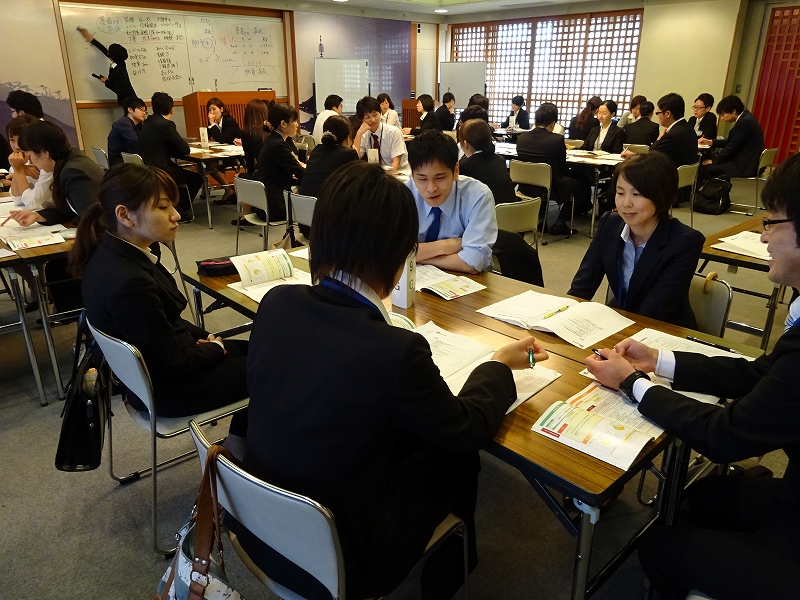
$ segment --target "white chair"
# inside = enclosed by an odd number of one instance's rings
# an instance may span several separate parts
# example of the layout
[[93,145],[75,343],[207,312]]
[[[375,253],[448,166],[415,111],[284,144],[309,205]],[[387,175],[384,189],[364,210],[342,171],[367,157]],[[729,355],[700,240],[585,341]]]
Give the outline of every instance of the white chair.
[[92,149],[95,161],[99,166],[108,171],[109,167],[108,159],[106,153],[103,149],[94,147]]
[[141,166],[145,166],[142,158],[139,154],[122,152],[121,155],[124,163],[130,163],[135,164]]
[[718,278],[718,274],[712,271],[707,275],[695,274],[690,285],[689,300],[697,321],[697,330],[714,336],[723,337],[724,335],[732,301],[732,289],[727,282]]
[[284,199],[286,207],[286,214],[291,215],[294,223],[310,227],[312,222],[314,209],[317,199],[316,197],[291,193],[284,190]]
[[650,148],[649,146],[640,144],[623,144],[624,149],[634,153],[641,154],[645,154],[649,152]]
[[[552,186],[552,173],[550,165],[543,163],[533,163],[515,160],[510,160],[509,165],[510,179],[516,184],[523,184],[536,186],[545,188],[547,192],[547,199],[548,207],[551,200],[552,194],[551,190]],[[549,211],[545,211],[545,217],[542,221],[542,245],[548,245],[544,238],[544,232],[547,215]],[[569,228],[572,231],[574,220],[574,201],[572,204],[572,211]],[[566,239],[569,235],[561,239]]]
[[755,191],[754,202],[752,206],[744,204],[735,203],[731,206],[736,206],[743,207],[747,209],[751,209],[751,212],[747,210],[739,211],[731,210],[730,213],[743,214],[749,216],[753,216],[759,207],[759,183],[766,180],[766,177],[762,177],[762,172],[768,168],[772,168],[778,148],[770,148],[762,151],[757,168],[757,173],[755,177],[737,178],[733,179],[743,179],[755,181]]
[[[218,501],[227,512],[259,539],[320,581],[335,599],[345,599],[344,563],[334,517],[330,511],[310,498],[271,485],[247,473],[223,457],[218,457],[217,485]],[[463,598],[467,597],[468,558],[467,531],[462,520],[450,513],[436,529],[426,549],[423,559],[453,533],[459,530],[462,536],[464,559],[464,575]],[[231,542],[243,562],[257,578],[274,593],[284,600],[304,600],[300,596],[272,580],[256,566],[238,542],[236,536],[231,534]],[[205,466],[205,459],[210,444],[197,423],[190,421],[189,426],[200,459],[201,471]]]
[[312,135],[304,135],[302,141],[304,143],[307,145],[307,149],[309,152],[318,144]]
[[[269,221],[269,209],[264,184],[260,181],[242,178],[238,175],[234,177],[234,184],[237,196],[237,218],[243,218],[255,225],[262,227],[263,237],[263,249],[267,250],[269,227],[272,226],[286,225],[286,221]],[[242,205],[246,205],[263,210],[266,214],[266,220],[262,220],[254,213],[242,214]],[[239,232],[241,227],[237,226],[235,250],[235,254],[239,255]]]
[[[679,190],[686,187],[690,187],[690,226],[693,227],[693,207],[695,196],[695,190],[697,177],[699,170],[699,162],[691,165],[684,165],[677,168],[678,174],[678,186]],[[672,214],[672,210],[670,207],[670,215]]]
[[514,233],[523,233],[531,231],[534,233],[534,239],[538,250],[538,241],[536,228],[538,224],[538,219],[542,200],[538,197],[534,198],[529,197],[517,192],[517,196],[524,199],[517,202],[496,204],[495,209],[498,229],[504,230]]
[[160,547],[158,541],[158,527],[157,500],[158,496],[157,479],[158,468],[171,464],[191,455],[194,450],[159,463],[157,457],[157,439],[171,438],[187,432],[190,420],[203,424],[219,420],[247,407],[250,399],[243,399],[223,407],[203,413],[174,418],[157,417],[152,385],[148,370],[141,354],[135,346],[101,332],[86,321],[104,356],[106,361],[116,377],[134,394],[143,402],[148,410],[140,412],[135,410],[125,398],[126,409],[137,425],[151,433],[151,466],[124,477],[117,476],[113,469],[113,452],[112,419],[109,417],[109,472],[111,477],[122,484],[133,482],[149,472],[152,476],[152,541],[155,552],[168,556],[175,549],[165,550]]
[[194,308],[192,299],[188,292],[188,288],[186,282],[185,282],[177,253],[176,244],[174,240],[168,243],[161,242],[170,252],[174,261],[174,268],[169,273],[173,275],[177,272],[186,298],[190,309],[194,314]]

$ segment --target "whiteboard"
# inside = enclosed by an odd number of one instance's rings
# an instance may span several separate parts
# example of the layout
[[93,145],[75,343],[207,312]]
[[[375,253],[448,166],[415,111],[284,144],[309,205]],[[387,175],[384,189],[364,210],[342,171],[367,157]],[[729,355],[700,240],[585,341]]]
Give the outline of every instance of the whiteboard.
[[355,113],[357,101],[369,94],[369,61],[365,59],[335,59],[315,58],[315,88],[316,110],[319,114],[324,108],[324,102],[328,95],[335,94],[343,97],[343,113]]
[[455,108],[466,109],[469,98],[476,93],[485,95],[486,81],[486,62],[441,62],[440,68],[439,99],[448,91],[455,95]]
[[77,101],[116,100],[116,95],[93,77],[92,73],[108,75],[109,61],[98,50],[86,42],[77,30],[78,25],[85,26],[105,47],[118,42],[128,50],[127,68],[138,96],[148,101],[155,91],[167,92],[176,99],[193,92],[207,89],[223,91],[246,90],[269,87],[275,90],[277,96],[288,96],[288,91],[282,20],[260,17],[194,13],[181,11],[115,7],[60,3],[70,68]]

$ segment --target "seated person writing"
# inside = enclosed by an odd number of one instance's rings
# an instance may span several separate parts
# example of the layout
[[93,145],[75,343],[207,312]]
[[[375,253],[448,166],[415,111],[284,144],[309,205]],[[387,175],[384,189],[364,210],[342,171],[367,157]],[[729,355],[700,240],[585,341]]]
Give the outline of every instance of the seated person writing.
[[710,144],[712,148],[722,148],[720,152],[711,159],[702,160],[702,174],[705,179],[722,175],[729,178],[742,177],[756,177],[760,157],[765,147],[763,132],[758,122],[752,114],[746,110],[740,98],[732,95],[724,98],[719,102],[716,111],[722,121],[733,124],[727,138],[721,139],[713,139],[700,138],[699,143],[704,144]]
[[459,141],[465,156],[459,162],[459,173],[463,176],[471,177],[487,185],[492,193],[495,204],[515,202],[521,199],[516,195],[515,186],[510,177],[505,157],[495,154],[492,131],[488,123],[479,119],[472,119],[462,124],[458,132]]
[[624,127],[625,141],[628,144],[634,144],[650,146],[658,139],[660,129],[658,124],[652,121],[651,118],[655,108],[652,102],[645,100],[636,108],[640,116],[636,121],[631,121]]
[[382,121],[381,114],[381,107],[377,100],[369,96],[365,96],[357,104],[357,117],[362,121],[354,137],[354,146],[360,158],[365,157],[368,149],[378,149],[379,164],[389,166],[396,170],[404,170],[408,168],[407,154],[402,132],[399,128]]
[[665,155],[653,152],[634,156],[616,167],[611,181],[617,212],[607,213],[600,219],[597,230],[567,293],[588,300],[592,298],[605,277],[613,296],[610,305],[645,316],[690,328],[696,328],[696,321],[689,302],[688,291],[705,238],[701,233],[670,217],[668,213],[678,191],[678,175],[674,163]]
[[416,108],[421,115],[420,127],[410,128],[402,128],[404,134],[416,135],[425,130],[430,129],[441,131],[442,128],[434,111],[434,102],[432,96],[427,94],[423,94],[418,97]]
[[[531,336],[499,349],[493,359],[475,369],[457,396],[452,393],[433,362],[428,342],[420,335],[392,326],[383,301],[399,280],[407,257],[417,247],[417,211],[410,191],[378,166],[355,160],[334,173],[323,188],[314,211],[310,251],[313,286],[277,286],[262,299],[250,338],[247,373],[251,393],[249,430],[243,467],[255,476],[290,491],[311,497],[333,512],[343,553],[347,597],[361,599],[385,596],[398,586],[422,555],[435,528],[450,511],[463,518],[469,527],[469,567],[477,565],[474,516],[480,460],[477,449],[495,435],[516,392],[511,370],[529,367],[527,348],[534,349],[537,362],[548,357]],[[304,598],[331,598],[321,584],[295,567],[229,519],[225,520],[251,558],[268,576]],[[421,577],[423,599],[450,598],[463,581],[462,543],[455,538],[428,558]],[[314,340],[314,351],[326,359],[309,363],[307,348],[284,342],[297,336]]]
[[[78,229],[75,245],[70,255],[70,270],[76,276],[81,276],[87,318],[92,325],[105,333],[134,345],[141,352],[152,380],[157,416],[176,417],[200,413],[247,397],[245,370],[247,341],[235,340],[224,341],[182,318],[187,301],[179,290],[173,277],[159,262],[160,252],[151,253],[151,246],[174,241],[180,216],[174,207],[178,199],[178,188],[166,172],[153,167],[124,164],[109,170],[103,180],[98,201],[85,214]],[[240,411],[231,420],[231,437],[246,435],[246,414]],[[138,410],[146,409],[137,397],[129,395],[130,402]]]
[[136,153],[138,140],[142,125],[147,117],[147,107],[142,99],[135,97],[124,99],[122,105],[127,114],[115,121],[107,138],[108,162],[110,167],[123,163],[122,152],[131,154]]
[[300,162],[293,150],[294,145],[289,143],[289,139],[297,134],[299,114],[295,108],[287,104],[273,104],[269,107],[268,121],[273,131],[263,144],[258,160],[257,178],[264,184],[266,190],[270,221],[286,220],[286,207],[283,192],[288,190],[302,178],[306,165]]
[[[639,412],[704,456],[721,465],[782,449],[789,459],[783,478],[714,475],[696,481],[686,492],[681,525],[652,527],[639,541],[639,560],[660,600],[683,600],[692,589],[714,599],[795,598],[800,587],[799,550],[800,522],[791,517],[800,499],[800,412],[798,408],[797,373],[800,360],[800,304],[796,299],[790,306],[785,331],[771,352],[751,362],[743,358],[709,357],[694,353],[657,350],[628,339],[600,352],[606,361],[592,355],[585,361],[591,373],[605,386],[620,390],[637,402]],[[773,172],[762,191],[762,200],[769,213],[761,238],[770,253],[768,279],[776,284],[800,288],[800,155],[791,156]],[[679,390],[705,393],[732,400],[723,407],[698,401],[681,394]],[[672,381],[672,389],[651,384],[643,374],[653,372]]]
[[491,248],[497,238],[497,227],[492,193],[486,185],[469,177],[459,176],[458,147],[455,140],[440,132],[430,131],[421,134],[409,143],[409,160],[413,176],[405,184],[411,190],[416,204],[419,221],[417,263],[434,265],[440,268],[468,273],[478,273],[490,267],[492,263]]

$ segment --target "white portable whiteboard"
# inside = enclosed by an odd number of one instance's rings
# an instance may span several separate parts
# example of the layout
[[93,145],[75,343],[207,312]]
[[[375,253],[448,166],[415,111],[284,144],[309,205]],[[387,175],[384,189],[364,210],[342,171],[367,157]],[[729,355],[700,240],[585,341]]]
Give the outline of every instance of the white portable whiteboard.
[[324,102],[328,95],[335,94],[343,97],[343,113],[355,113],[357,101],[369,94],[369,61],[365,59],[335,59],[315,58],[315,88],[316,110],[318,114],[324,110]]
[[440,68],[439,99],[448,91],[455,95],[455,108],[463,109],[467,107],[467,103],[470,97],[475,94],[485,94],[486,84],[486,62],[441,62]]
[[105,47],[118,42],[128,50],[127,68],[138,97],[148,100],[156,90],[166,92],[176,99],[193,92],[206,89],[223,91],[248,90],[271,87],[279,97],[288,95],[287,79],[282,20],[273,18],[188,12],[182,11],[130,8],[64,3],[59,5],[65,34],[70,67],[77,101],[116,100],[116,96],[91,74],[107,75],[110,63],[97,49],[86,42],[77,30],[78,25],[86,27]]

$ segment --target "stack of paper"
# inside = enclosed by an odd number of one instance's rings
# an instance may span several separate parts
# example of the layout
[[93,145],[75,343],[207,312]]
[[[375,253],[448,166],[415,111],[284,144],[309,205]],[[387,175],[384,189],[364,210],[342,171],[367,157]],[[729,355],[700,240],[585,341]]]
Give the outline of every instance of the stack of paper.
[[603,304],[588,302],[578,302],[572,299],[538,293],[530,290],[518,295],[480,309],[477,312],[529,330],[536,330],[554,333],[569,343],[581,348],[587,348],[635,323]]
[[[451,333],[430,322],[414,330],[425,337],[431,348],[433,359],[453,394],[458,394],[474,369],[481,364],[490,360],[495,350],[490,346],[475,341],[467,337]],[[507,414],[545,387],[560,377],[559,373],[537,364],[534,369],[516,370],[512,371],[517,389],[517,400],[507,409]]]
[[0,239],[4,242],[13,250],[25,249],[60,243],[66,241],[59,232],[66,230],[63,225],[41,226],[37,223],[26,227],[22,227],[11,221],[15,225],[9,225],[0,227]]
[[446,300],[451,300],[486,288],[487,287],[463,276],[457,276],[447,273],[432,265],[417,265],[416,270],[416,279],[415,288],[418,292],[425,289],[435,293]]
[[720,238],[720,242],[712,245],[712,248],[755,258],[764,260],[768,260],[770,257],[765,243],[761,242],[761,234],[753,231],[744,231],[734,235]]
[[229,287],[246,295],[257,302],[260,302],[264,295],[271,289],[279,285],[294,284],[312,285],[310,273],[294,268],[285,250],[280,249],[252,254],[230,257],[240,276],[242,281],[228,284]]

